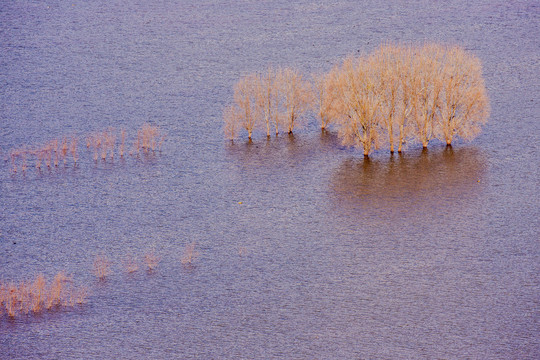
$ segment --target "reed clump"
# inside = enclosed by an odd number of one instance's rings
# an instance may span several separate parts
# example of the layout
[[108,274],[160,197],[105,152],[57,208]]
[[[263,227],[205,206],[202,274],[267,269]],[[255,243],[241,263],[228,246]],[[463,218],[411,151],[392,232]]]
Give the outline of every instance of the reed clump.
[[64,271],[59,271],[49,284],[43,274],[37,275],[33,281],[21,281],[20,283],[8,282],[0,282],[0,310],[6,313],[8,317],[13,318],[22,315],[37,314],[47,310],[64,307],[72,307],[76,305],[85,303],[88,295],[88,289],[83,286],[78,286],[74,285],[71,277],[67,276]]
[[162,144],[165,139],[165,134],[161,133],[158,127],[149,124],[145,124],[137,131],[137,138],[134,144],[134,151],[137,155],[141,150],[145,153],[147,153],[150,151],[161,151]]
[[349,56],[326,73],[312,76],[311,82],[305,81],[297,71],[287,68],[245,75],[235,84],[233,103],[225,108],[223,114],[225,134],[232,140],[237,137],[240,129],[246,129],[250,142],[255,131],[265,132],[269,138],[272,123],[277,135],[281,126],[291,133],[297,121],[305,118],[308,109],[319,120],[322,131],[334,125],[344,145],[352,146],[362,149],[365,156],[382,147],[401,152],[405,143],[417,143],[426,148],[431,140],[437,139],[450,146],[456,137],[469,140],[477,136],[489,117],[489,101],[482,74],[482,67],[479,59],[461,47],[428,43],[421,46],[385,44],[366,56]]
[[148,271],[154,271],[157,267],[161,259],[154,251],[152,251],[144,255],[144,262],[146,265]]
[[196,250],[195,249],[196,245],[195,243],[191,243],[187,245],[186,245],[181,261],[182,264],[188,266],[192,265],[192,262],[200,255],[198,251]]
[[100,254],[95,257],[94,261],[93,266],[94,273],[96,276],[100,281],[104,281],[108,276],[112,274],[111,265],[111,263],[107,256],[103,254]]
[[105,162],[109,154],[111,160],[114,160],[115,149],[116,143],[116,138],[115,129],[110,128],[103,131],[96,132],[88,135],[87,138],[87,148],[92,147],[93,151],[93,157],[94,161],[98,161],[99,158]]
[[136,272],[139,268],[139,264],[138,263],[132,255],[128,255],[124,258],[123,262],[124,268],[126,272],[131,274],[132,273]]

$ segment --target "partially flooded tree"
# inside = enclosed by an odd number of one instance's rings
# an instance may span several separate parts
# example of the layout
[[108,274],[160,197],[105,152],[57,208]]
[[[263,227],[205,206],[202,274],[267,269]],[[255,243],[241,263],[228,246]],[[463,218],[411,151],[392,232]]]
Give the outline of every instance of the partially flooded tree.
[[313,86],[312,109],[318,116],[321,122],[321,130],[325,130],[331,122],[334,122],[337,116],[336,111],[336,105],[338,102],[336,88],[338,81],[339,69],[335,67],[329,72],[316,75],[313,76]]
[[254,74],[250,74],[244,77],[234,86],[234,106],[239,110],[232,112],[238,114],[238,122],[242,128],[244,128],[248,133],[249,140],[251,140],[253,131],[255,129],[258,113],[257,90],[258,77]]
[[224,124],[224,128],[225,136],[232,141],[238,136],[238,132],[239,120],[241,116],[240,111],[236,105],[231,105],[226,107],[225,108],[223,114]]
[[448,145],[452,143],[454,137],[459,136],[465,139],[472,139],[480,133],[480,125],[485,124],[489,115],[489,103],[483,78],[480,60],[472,54],[467,54],[463,48],[455,46],[447,50],[445,67],[443,75],[442,95],[438,108],[439,112],[437,117],[438,123],[438,132],[437,137]]
[[373,67],[376,75],[377,87],[376,91],[380,99],[380,114],[381,126],[385,129],[391,153],[394,153],[394,141],[395,133],[398,127],[398,106],[401,88],[400,73],[400,58],[401,56],[400,49],[392,45],[383,45],[372,54],[370,63]]
[[272,119],[274,124],[275,132],[276,136],[279,134],[280,128],[285,123],[286,115],[285,111],[283,109],[283,100],[281,94],[281,82],[283,70],[280,67],[273,72],[271,80],[271,95],[273,99],[270,110]]
[[435,117],[442,89],[443,60],[444,50],[441,45],[433,44],[427,44],[417,51],[409,75],[410,85],[409,89],[410,95],[412,115],[411,119],[415,130],[414,134],[416,139],[422,144],[423,148],[427,148],[429,141],[435,137]]
[[341,68],[337,90],[337,94],[340,101],[338,107],[338,111],[339,115],[338,120],[339,127],[338,131],[344,145],[349,145],[362,148],[365,157],[367,157],[373,149],[378,147],[379,129],[379,120],[378,115],[380,103],[380,99],[376,91],[374,78],[370,68],[371,64],[363,58],[355,59],[351,57],[345,60]]
[[401,47],[399,50],[400,55],[396,71],[400,89],[401,90],[398,95],[399,99],[397,103],[396,116],[396,121],[399,128],[398,145],[398,152],[402,153],[403,146],[410,131],[409,121],[408,120],[412,110],[411,94],[409,76],[414,61],[413,58],[413,50],[409,47]]
[[276,89],[276,85],[275,72],[270,66],[266,72],[258,75],[257,88],[257,98],[259,110],[263,118],[266,129],[266,133],[268,138],[270,137],[270,131],[272,123],[274,123],[275,129],[277,135],[279,131],[279,124],[277,120],[274,122],[274,112],[277,116],[277,111],[278,99]]
[[279,132],[279,128],[283,124],[286,117],[286,113],[283,105],[285,101],[284,89],[282,87],[282,71],[268,68],[267,72],[262,74],[253,73],[245,76],[238,81],[234,86],[234,103],[226,107],[223,113],[223,118],[225,125],[224,129],[226,136],[232,140],[238,135],[238,129],[244,128],[248,133],[248,137],[251,141],[253,132],[256,128],[262,125],[266,131],[267,137],[270,137],[271,126],[275,127],[276,136]]
[[285,68],[280,72],[279,83],[279,88],[280,94],[283,98],[283,103],[286,113],[286,124],[288,133],[291,134],[297,123],[308,109],[311,102],[311,87],[310,83],[304,80],[301,74],[297,71],[289,68]]

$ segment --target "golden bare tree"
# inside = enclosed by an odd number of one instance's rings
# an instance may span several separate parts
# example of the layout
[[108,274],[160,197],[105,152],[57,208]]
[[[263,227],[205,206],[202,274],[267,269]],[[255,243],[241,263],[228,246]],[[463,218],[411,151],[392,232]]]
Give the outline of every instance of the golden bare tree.
[[330,123],[334,122],[337,117],[336,110],[336,105],[338,101],[337,97],[336,87],[338,84],[339,69],[335,66],[330,72],[319,74],[313,76],[313,94],[311,107],[316,113],[320,119],[321,123],[321,129],[325,130]]
[[437,44],[427,44],[417,50],[413,60],[413,64],[409,74],[410,88],[410,95],[412,115],[411,119],[415,129],[415,138],[422,144],[423,148],[427,148],[429,141],[435,137],[435,117],[440,99],[442,88],[443,60],[444,52],[444,48]]
[[281,84],[283,76],[283,69],[277,68],[273,73],[271,84],[272,84],[271,91],[271,96],[273,100],[271,103],[271,108],[270,110],[272,119],[274,124],[276,137],[279,133],[279,128],[285,124],[286,117],[286,113],[284,109],[283,98],[281,95]]
[[238,135],[239,120],[241,116],[240,111],[236,105],[229,105],[231,106],[226,106],[223,112],[224,126],[224,130],[226,137],[233,141]]
[[[259,111],[263,118],[266,129],[267,137],[270,137],[270,133],[271,125],[274,119],[274,114],[277,110],[276,108],[278,100],[276,89],[276,77],[275,72],[270,66],[265,73],[258,74],[258,80],[256,84],[257,92],[257,99]],[[277,120],[274,124],[276,133],[277,136],[279,130],[279,124]]]
[[256,74],[249,74],[240,79],[238,83],[235,84],[234,89],[234,103],[238,110],[237,114],[240,126],[247,131],[249,140],[251,140],[253,131],[255,128],[259,111],[257,99],[257,90],[258,78]]
[[339,125],[338,132],[344,145],[350,145],[363,148],[364,156],[368,156],[373,149],[378,147],[379,129],[379,115],[380,99],[376,91],[376,86],[371,68],[372,64],[365,59],[361,58],[357,59],[349,57],[344,62],[341,68],[337,89],[338,98],[339,100],[338,109],[339,117],[336,119]]
[[483,78],[480,60],[472,54],[467,54],[463,48],[456,46],[447,50],[445,69],[443,76],[443,82],[441,100],[439,106],[437,135],[440,140],[445,141],[447,145],[451,145],[453,139],[456,135],[468,140],[473,138],[480,133],[480,125],[486,123],[489,113],[489,103]]
[[286,113],[286,125],[289,134],[293,132],[294,127],[303,116],[308,109],[311,102],[311,96],[312,96],[310,83],[304,80],[301,74],[296,70],[290,68],[286,68],[279,72],[279,92],[283,99],[283,103]]
[[395,133],[400,124],[397,123],[398,117],[398,104],[401,87],[400,74],[400,70],[401,57],[400,48],[392,45],[383,45],[370,56],[372,58],[370,63],[373,64],[376,77],[375,81],[377,85],[376,90],[380,99],[380,115],[381,125],[385,128],[391,153],[394,153],[394,141]]
[[412,65],[414,61],[413,56],[413,50],[409,47],[399,47],[399,58],[396,71],[398,80],[400,85],[400,91],[398,95],[399,99],[397,103],[397,108],[396,112],[397,118],[397,124],[399,128],[398,147],[398,152],[401,153],[405,142],[410,132],[409,117],[412,111],[410,83],[409,78]]

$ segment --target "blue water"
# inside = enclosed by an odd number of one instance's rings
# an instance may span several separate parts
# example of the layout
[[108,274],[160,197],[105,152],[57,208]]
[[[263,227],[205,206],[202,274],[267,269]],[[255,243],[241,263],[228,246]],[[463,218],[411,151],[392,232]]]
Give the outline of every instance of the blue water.
[[[66,270],[77,283],[90,287],[87,304],[11,319],[0,312],[0,359],[70,359],[74,358],[289,359],[422,358],[530,359],[540,358],[539,133],[539,68],[540,7],[533,1],[376,2],[245,1],[237,3],[210,1],[105,1],[40,2],[22,1],[0,3],[0,280],[19,281]],[[471,143],[457,142],[451,150],[434,140],[427,152],[410,143],[402,156],[391,157],[386,151],[375,152],[368,163],[357,150],[342,147],[334,130],[322,135],[313,116],[293,137],[281,135],[268,141],[263,133],[255,134],[253,144],[245,136],[232,144],[224,139],[221,114],[232,97],[232,86],[241,75],[275,65],[294,66],[306,74],[326,70],[349,54],[368,53],[384,41],[411,43],[430,41],[460,44],[480,58],[493,111],[481,135]],[[126,130],[131,145],[138,129],[147,121],[168,135],[161,152],[94,162],[82,139],[85,135],[112,127]],[[10,172],[9,152],[24,145],[37,146],[63,136],[80,136],[80,162],[50,169]],[[100,283],[91,271],[95,256],[105,252],[113,264],[113,275]],[[142,257],[153,251],[162,258],[155,272],[144,271]],[[200,254],[189,267],[180,263],[186,246],[194,242]],[[128,275],[122,263],[129,254],[141,263],[139,271]]]

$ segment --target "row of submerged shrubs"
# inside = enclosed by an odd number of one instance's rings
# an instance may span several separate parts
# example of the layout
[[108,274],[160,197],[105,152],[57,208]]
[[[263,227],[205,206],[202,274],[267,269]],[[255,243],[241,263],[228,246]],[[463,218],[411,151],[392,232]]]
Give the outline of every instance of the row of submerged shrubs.
[[[114,160],[115,156],[123,158],[125,154],[136,156],[142,153],[160,151],[166,136],[156,125],[144,124],[137,132],[137,136],[129,144],[124,128],[118,132],[115,128],[110,128],[88,134],[82,137],[95,162],[101,159],[103,161]],[[74,136],[65,136],[59,139],[53,139],[42,145],[25,145],[10,150],[6,161],[10,161],[10,169],[11,173],[24,172],[32,166],[39,170],[43,168],[56,168],[62,164],[66,165],[69,161],[76,165],[79,161],[79,138]]]
[[[94,273],[98,280],[102,281],[104,280],[113,273],[112,268],[112,263],[106,254],[97,254],[94,260],[93,267]],[[199,252],[195,249],[196,245],[195,243],[191,243],[185,246],[181,260],[182,265],[189,267],[191,267],[195,259],[199,256]],[[149,273],[156,270],[162,258],[153,250],[145,253],[142,262]],[[127,273],[133,273],[139,270],[141,261],[139,261],[133,256],[128,254],[123,260],[122,263],[123,267]]]
[[478,58],[461,47],[436,44],[425,44],[420,46],[384,44],[367,56],[357,57],[349,56],[326,73],[313,75],[308,81],[298,71],[288,68],[269,68],[264,72],[245,75],[234,86],[234,97],[232,103],[224,109],[223,117],[226,136],[232,140],[237,138],[241,130],[245,130],[250,141],[255,130],[264,131],[269,138],[272,131],[277,135],[281,130],[291,134],[295,127],[305,122],[309,114],[317,116],[322,130],[335,125],[343,144],[360,148],[366,157],[375,149],[386,147],[393,153],[396,148],[400,153],[405,142],[421,143],[425,149],[430,141],[436,138],[450,145],[457,136],[468,141],[477,136],[489,117],[489,102],[482,74],[481,62]]
[[[74,283],[72,276],[68,276],[65,271],[59,271],[50,282],[43,274],[39,274],[32,280],[25,280],[17,282],[0,280],[0,320],[4,314],[11,318],[15,318],[22,315],[38,314],[56,309],[75,307],[86,303],[89,291],[87,286],[79,286]],[[99,254],[94,258],[93,271],[98,281],[105,281],[112,273],[112,263],[105,254]],[[189,268],[193,266],[193,261],[199,256],[199,252],[195,249],[195,243],[191,243],[185,246],[181,261],[182,265]],[[144,254],[142,262],[149,273],[155,271],[161,259],[153,250]],[[127,255],[122,262],[126,272],[130,274],[138,271],[142,260],[138,260],[131,255]]]

